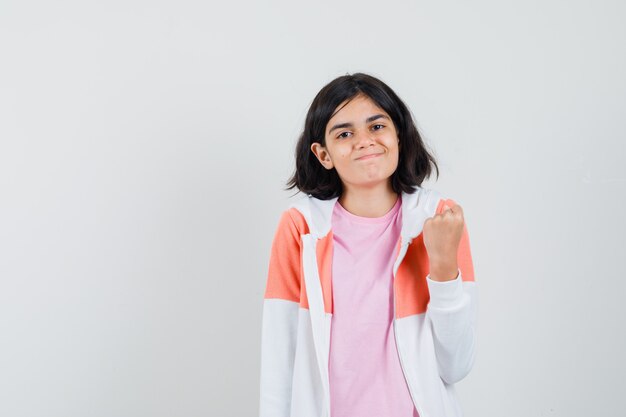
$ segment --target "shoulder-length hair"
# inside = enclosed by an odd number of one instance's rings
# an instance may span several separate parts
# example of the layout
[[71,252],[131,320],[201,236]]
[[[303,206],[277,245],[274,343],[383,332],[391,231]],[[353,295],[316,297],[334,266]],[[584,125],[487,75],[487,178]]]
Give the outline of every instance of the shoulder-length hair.
[[439,171],[436,161],[427,149],[416,127],[409,109],[393,90],[382,81],[370,75],[361,73],[337,77],[321,89],[313,100],[306,117],[304,129],[297,142],[295,152],[295,171],[287,183],[286,191],[296,187],[302,192],[323,200],[339,197],[343,190],[343,185],[335,168],[328,170],[324,168],[310,148],[315,141],[326,147],[325,130],[328,122],[334,114],[336,108],[345,101],[349,101],[358,95],[364,95],[370,98],[391,117],[399,138],[399,152],[398,167],[391,177],[391,184],[394,191],[399,194],[403,192],[414,193],[414,186],[420,186],[425,179],[431,176],[433,166],[439,177]]

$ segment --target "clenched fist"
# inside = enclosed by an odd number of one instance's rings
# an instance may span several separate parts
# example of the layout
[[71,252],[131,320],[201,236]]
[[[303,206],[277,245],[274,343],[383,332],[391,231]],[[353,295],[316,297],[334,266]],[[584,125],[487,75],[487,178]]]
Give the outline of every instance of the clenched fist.
[[443,211],[433,217],[426,219],[423,228],[423,240],[428,254],[430,266],[430,278],[437,281],[446,281],[455,279],[458,275],[457,255],[460,241],[464,230],[464,221],[462,206],[445,203]]

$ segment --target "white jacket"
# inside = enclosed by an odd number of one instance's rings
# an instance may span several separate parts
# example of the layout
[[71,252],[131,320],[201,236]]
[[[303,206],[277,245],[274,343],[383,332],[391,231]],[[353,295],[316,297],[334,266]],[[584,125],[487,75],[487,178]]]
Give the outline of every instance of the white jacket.
[[[328,367],[332,311],[332,287],[331,282],[333,240],[331,218],[337,199],[321,200],[308,195],[297,200],[282,214],[272,245],[262,316],[260,400],[260,417],[331,417]],[[421,233],[424,221],[442,210],[444,201],[455,204],[453,200],[444,200],[437,191],[416,186],[413,194],[402,193],[402,227],[393,270],[394,286],[394,330],[400,363],[414,404],[421,417],[461,417],[462,412],[453,386],[471,371],[475,357],[477,291],[466,226],[458,250],[459,275],[455,280],[440,282],[430,279],[427,255]]]

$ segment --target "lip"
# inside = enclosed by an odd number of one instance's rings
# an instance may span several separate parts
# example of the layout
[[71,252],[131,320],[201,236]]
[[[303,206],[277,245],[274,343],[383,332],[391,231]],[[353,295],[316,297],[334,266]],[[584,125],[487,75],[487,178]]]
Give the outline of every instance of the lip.
[[384,153],[374,153],[376,154],[371,154],[367,155],[357,158],[357,160],[365,160],[377,157],[382,155]]

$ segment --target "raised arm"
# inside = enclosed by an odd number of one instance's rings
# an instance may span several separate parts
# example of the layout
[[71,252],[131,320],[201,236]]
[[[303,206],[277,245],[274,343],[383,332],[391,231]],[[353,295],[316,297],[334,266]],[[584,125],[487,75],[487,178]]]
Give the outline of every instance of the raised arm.
[[[477,291],[467,226],[463,221],[462,233],[459,241],[455,267],[456,271],[445,276],[437,276],[438,280],[432,279],[433,269],[427,277],[430,298],[426,314],[431,323],[434,337],[435,350],[438,364],[439,373],[444,382],[451,384],[458,382],[468,375],[474,363],[476,338],[475,328],[477,312]],[[441,200],[436,214],[443,213],[444,205],[455,206],[454,200]]]

